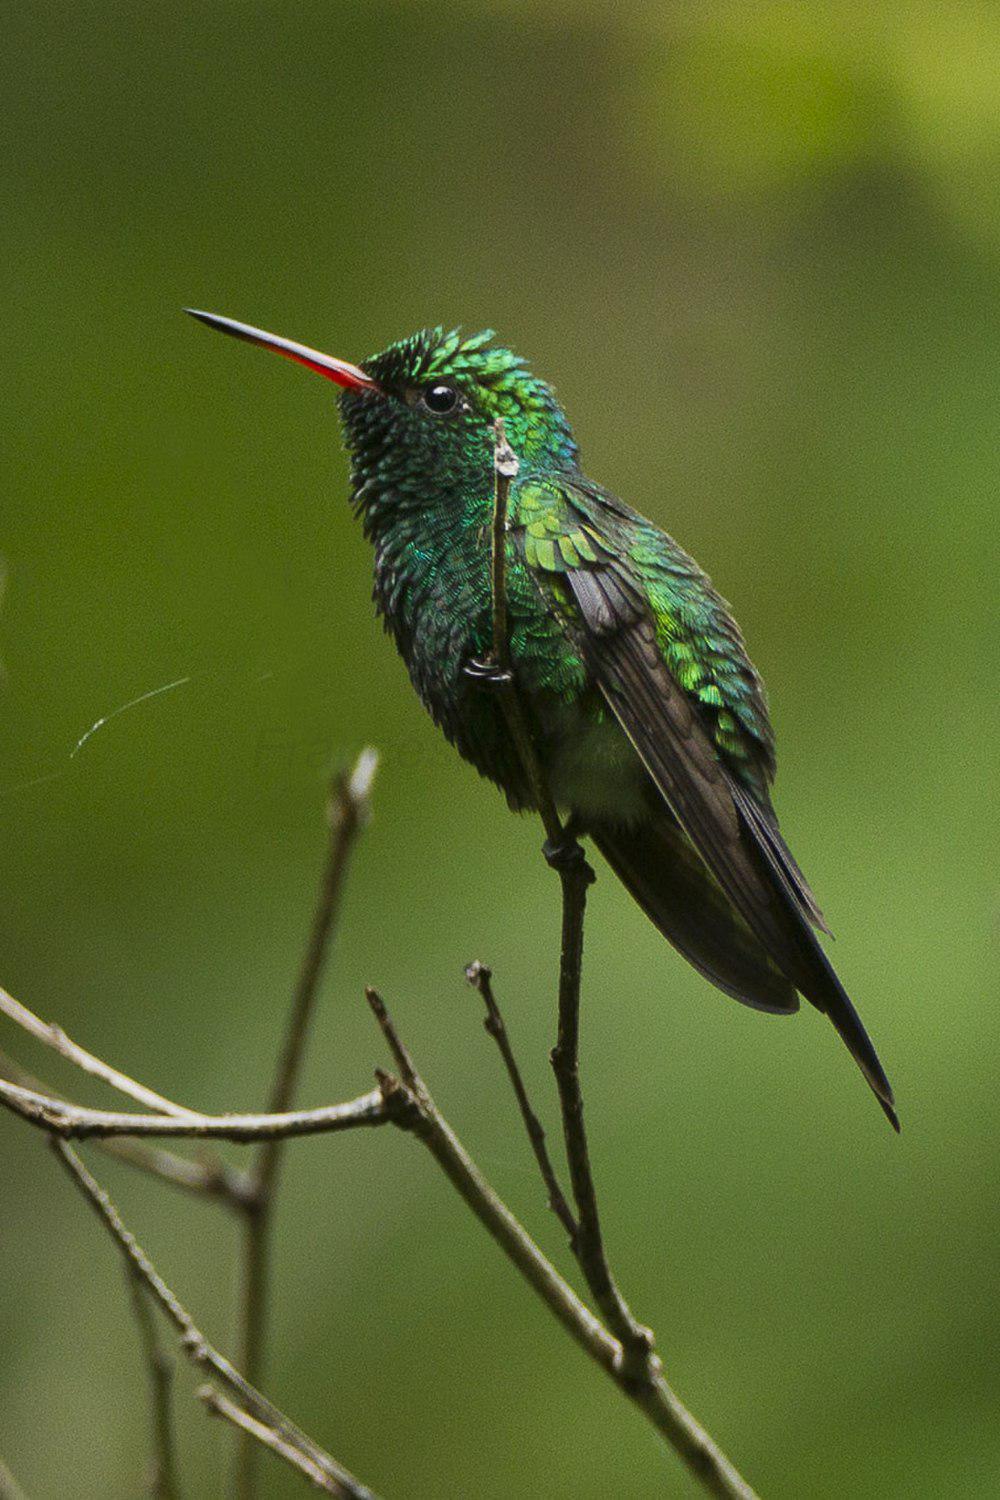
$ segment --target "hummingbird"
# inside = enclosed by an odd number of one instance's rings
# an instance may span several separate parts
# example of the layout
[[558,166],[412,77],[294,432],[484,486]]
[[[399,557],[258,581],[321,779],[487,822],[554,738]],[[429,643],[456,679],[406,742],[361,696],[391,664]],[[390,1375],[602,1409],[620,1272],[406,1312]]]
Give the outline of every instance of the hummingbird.
[[356,365],[227,317],[187,308],[202,323],[302,364],[340,387],[339,404],[349,458],[352,505],[374,550],[374,604],[427,711],[459,753],[502,791],[515,812],[535,806],[529,780],[496,694],[484,692],[473,667],[490,653],[493,623],[491,564],[495,420],[500,417],[519,466],[507,499],[506,576],[510,663],[547,784],[576,831],[587,836],[662,935],[719,990],[762,1012],[793,1014],[802,996],[830,1019],[896,1131],[893,1092],[872,1043],[816,934],[830,932],[815,897],[782,835],[770,795],[777,762],[766,694],[731,611],[700,567],[671,537],[584,473],[572,428],[552,388],[488,330],[468,335],[436,326],[403,339]]

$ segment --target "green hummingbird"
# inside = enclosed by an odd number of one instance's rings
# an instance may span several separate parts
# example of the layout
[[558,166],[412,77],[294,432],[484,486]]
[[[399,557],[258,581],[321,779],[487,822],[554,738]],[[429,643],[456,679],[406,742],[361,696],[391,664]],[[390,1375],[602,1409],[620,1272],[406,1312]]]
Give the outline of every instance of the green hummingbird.
[[474,664],[489,655],[492,637],[491,538],[495,420],[500,416],[520,467],[509,494],[506,570],[511,664],[551,792],[579,832],[587,834],[659,931],[715,986],[751,1008],[784,1015],[798,1010],[800,994],[829,1017],[897,1131],[892,1090],[868,1035],[815,933],[829,930],[808,884],[781,834],[769,793],[777,764],[765,693],[728,606],[693,559],[668,535],[585,475],[569,422],[551,387],[487,330],[472,335],[425,328],[357,366],[228,318],[188,309],[201,322],[301,363],[342,387],[339,402],[350,457],[352,503],[374,548],[374,603],[427,710],[462,756],[502,789],[512,810],[533,808],[532,793],[500,704],[475,681]]

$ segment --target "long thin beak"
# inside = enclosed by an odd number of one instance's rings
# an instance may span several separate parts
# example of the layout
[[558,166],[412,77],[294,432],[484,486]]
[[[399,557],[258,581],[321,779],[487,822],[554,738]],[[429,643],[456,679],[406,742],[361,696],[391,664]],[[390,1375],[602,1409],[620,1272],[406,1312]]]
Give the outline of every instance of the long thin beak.
[[249,325],[211,313],[186,307],[185,312],[210,327],[239,339],[270,349],[285,357],[303,365],[346,389],[379,391],[378,383],[358,366],[325,354],[299,343],[269,333]]

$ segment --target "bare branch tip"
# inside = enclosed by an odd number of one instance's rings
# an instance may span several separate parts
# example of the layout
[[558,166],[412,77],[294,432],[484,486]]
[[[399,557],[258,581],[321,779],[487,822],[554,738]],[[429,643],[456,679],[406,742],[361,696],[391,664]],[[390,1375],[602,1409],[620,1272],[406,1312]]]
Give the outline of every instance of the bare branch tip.
[[348,792],[353,801],[358,804],[364,804],[369,797],[380,760],[378,749],[368,746],[360,752],[348,782]]
[[394,1024],[383,999],[377,990],[371,986],[365,986],[365,997],[377,1021],[406,1085],[410,1087],[419,1087],[418,1075],[413,1061]]
[[384,1027],[389,1021],[387,1009],[381,995],[373,986],[367,985],[364,992],[366,1000],[380,1026]]

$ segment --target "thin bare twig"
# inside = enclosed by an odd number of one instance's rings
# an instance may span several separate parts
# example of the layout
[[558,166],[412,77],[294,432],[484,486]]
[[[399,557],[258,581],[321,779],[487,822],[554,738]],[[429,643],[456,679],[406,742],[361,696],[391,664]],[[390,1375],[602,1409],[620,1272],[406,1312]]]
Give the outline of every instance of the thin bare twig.
[[546,1189],[549,1205],[567,1232],[571,1245],[575,1244],[578,1231],[577,1222],[560,1185],[548,1151],[544,1127],[532,1107],[510,1042],[505,1023],[494,995],[491,968],[476,960],[466,968],[465,975],[468,982],[482,997],[486,1010],[484,1028],[497,1044],[515,1094],[524,1125]]
[[579,1016],[586,894],[593,875],[578,844],[576,857],[561,858],[558,867],[562,890],[562,929],[559,976],[557,1041],[550,1056],[559,1094],[567,1159],[578,1216],[578,1232],[572,1246],[592,1293],[610,1329],[622,1343],[629,1365],[640,1378],[653,1355],[652,1331],[638,1323],[617,1286],[604,1247],[595,1188],[590,1163],[579,1074]]
[[45,1022],[0,987],[0,1012],[37,1039],[54,1050],[86,1073],[99,1079],[115,1090],[157,1112],[179,1118],[193,1113],[126,1075],[76,1043],[57,1025]]
[[114,1157],[196,1197],[217,1201],[233,1211],[244,1209],[249,1192],[249,1174],[213,1156],[198,1161],[127,1137],[105,1139],[97,1144],[103,1153]]
[[[148,1145],[140,1141],[123,1137],[100,1140],[97,1147],[105,1154],[116,1158],[194,1196],[217,1200],[232,1209],[241,1209],[248,1190],[249,1174],[224,1162],[217,1155],[194,1160],[162,1148]],[[0,1078],[39,1095],[66,1102],[63,1095],[0,1052]]]
[[[399,1070],[403,1083],[416,1094],[422,1092],[429,1097],[416,1069],[413,1059],[392,1020],[384,1001],[378,991],[373,986],[366,986],[365,997],[376,1019]],[[381,1092],[385,1095],[384,1075],[377,1071]]]
[[102,1111],[82,1107],[0,1080],[0,1103],[28,1122],[63,1140],[116,1137],[152,1137],[224,1139],[245,1144],[385,1124],[387,1117],[383,1096],[376,1089],[349,1101],[312,1110],[288,1112],[274,1115],[256,1114],[211,1116],[192,1114],[181,1118]]
[[[371,748],[363,750],[350,774],[338,773],[331,786],[329,809],[330,838],[309,935],[294,991],[283,1044],[268,1102],[268,1114],[285,1114],[294,1102],[321,980],[337,922],[347,870],[355,843],[369,816],[369,796],[379,757]],[[272,1211],[281,1162],[282,1142],[276,1135],[263,1143],[251,1170],[246,1206],[242,1287],[239,1311],[240,1363],[251,1381],[258,1382],[262,1377],[270,1279]],[[239,1446],[235,1492],[244,1500],[253,1500],[258,1445],[247,1437]]]
[[495,497],[491,531],[491,568],[492,614],[491,652],[487,660],[470,662],[465,670],[479,686],[496,694],[528,783],[532,799],[541,817],[549,843],[555,849],[562,845],[563,829],[535,750],[528,718],[511,665],[508,628],[506,575],[507,565],[508,502],[511,483],[519,471],[519,462],[507,439],[503,418],[495,419],[494,467]]
[[348,1492],[304,1453],[283,1439],[277,1431],[257,1419],[209,1385],[205,1385],[198,1390],[197,1395],[211,1414],[226,1420],[253,1443],[268,1449],[301,1474],[316,1488],[329,1494],[340,1497]]
[[159,1274],[145,1252],[125,1225],[107,1193],[94,1178],[73,1148],[53,1135],[51,1142],[55,1154],[109,1233],[144,1286],[178,1333],[181,1350],[192,1363],[217,1378],[249,1413],[299,1451],[340,1487],[339,1494],[351,1500],[375,1500],[373,1493],[296,1426],[207,1341],[187,1310]]
[[493,660],[498,670],[507,673],[510,669],[506,576],[509,486],[519,471],[519,462],[506,437],[503,417],[497,417],[494,426],[494,468],[496,485],[503,486],[502,503],[495,504],[492,518],[491,541],[492,641]]
[[154,1317],[145,1286],[131,1261],[126,1259],[125,1268],[133,1309],[148,1372],[153,1435],[153,1458],[148,1489],[154,1500],[178,1500],[179,1491],[177,1479],[171,1397],[173,1364],[161,1348]]
[[552,1265],[481,1173],[438,1109],[403,1044],[381,997],[369,988],[367,998],[396,1060],[406,1059],[407,1079],[380,1072],[379,1080],[394,1124],[415,1136],[425,1146],[466,1203],[521,1274],[575,1340],[649,1420],[702,1483],[708,1493],[723,1500],[758,1500],[753,1490],[670,1388],[655,1357],[649,1357],[640,1373],[632,1369],[621,1342],[611,1334]]

